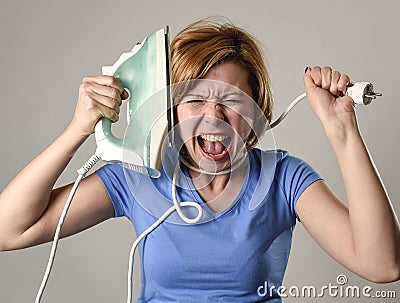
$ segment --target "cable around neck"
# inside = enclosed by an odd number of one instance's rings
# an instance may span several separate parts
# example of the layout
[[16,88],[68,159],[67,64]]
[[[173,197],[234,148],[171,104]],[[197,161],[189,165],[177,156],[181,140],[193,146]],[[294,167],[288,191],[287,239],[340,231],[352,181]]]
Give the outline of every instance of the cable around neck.
[[228,174],[232,172],[241,166],[246,159],[247,157],[247,151],[243,153],[243,154],[238,160],[233,163],[233,165],[226,169],[218,172],[212,172],[198,168],[189,163],[187,160],[180,156],[179,159],[185,166],[192,170],[201,174],[212,175],[221,175]]

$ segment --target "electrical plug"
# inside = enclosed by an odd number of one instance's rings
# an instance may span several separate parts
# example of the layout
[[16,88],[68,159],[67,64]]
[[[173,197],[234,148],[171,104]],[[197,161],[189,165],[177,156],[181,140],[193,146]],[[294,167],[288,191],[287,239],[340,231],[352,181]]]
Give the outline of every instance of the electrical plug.
[[360,105],[369,105],[372,101],[373,99],[377,99],[375,98],[383,95],[380,93],[374,92],[374,89],[372,83],[366,82],[356,82],[351,86],[347,88],[346,95],[352,98],[355,104]]

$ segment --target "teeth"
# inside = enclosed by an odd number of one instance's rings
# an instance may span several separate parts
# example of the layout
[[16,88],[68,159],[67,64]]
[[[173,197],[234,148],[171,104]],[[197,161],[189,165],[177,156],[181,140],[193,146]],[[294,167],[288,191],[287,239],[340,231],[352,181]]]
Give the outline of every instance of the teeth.
[[226,139],[227,138],[228,138],[227,136],[219,135],[201,135],[201,137],[204,141],[205,140],[212,142],[216,142],[220,141],[220,142]]

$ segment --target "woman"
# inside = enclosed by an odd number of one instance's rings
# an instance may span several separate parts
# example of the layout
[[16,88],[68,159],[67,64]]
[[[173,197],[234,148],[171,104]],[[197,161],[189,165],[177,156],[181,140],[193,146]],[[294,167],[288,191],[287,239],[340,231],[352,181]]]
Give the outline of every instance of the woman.
[[[206,86],[204,95],[193,94],[190,89],[176,101],[177,134],[182,163],[181,178],[187,178],[188,189],[176,184],[178,201],[194,200],[205,204],[217,219],[192,225],[164,222],[141,243],[142,285],[139,302],[248,302],[281,301],[275,290],[263,297],[257,292],[257,287],[267,282],[269,287],[277,289],[281,285],[290,249],[292,231],[297,218],[322,248],[345,267],[364,278],[376,282],[398,281],[400,274],[400,245],[399,226],[391,205],[359,133],[352,100],[345,96],[346,87],[351,84],[349,77],[327,67],[307,68],[303,79],[310,105],[320,120],[337,158],[346,188],[348,208],[341,203],[318,174],[305,162],[282,151],[273,152],[276,166],[272,182],[262,197],[253,197],[253,191],[264,184],[262,162],[270,153],[254,148],[257,142],[257,121],[254,107],[239,102],[236,108],[219,95],[226,87],[238,89],[257,103],[268,123],[272,114],[272,100],[268,74],[259,48],[252,37],[243,30],[229,23],[204,20],[190,25],[179,33],[172,43],[171,52],[172,82],[176,83],[196,79],[221,85],[212,89]],[[11,250],[37,245],[51,240],[71,185],[52,189],[56,181],[80,145],[93,133],[96,122],[103,116],[117,122],[121,101],[128,96],[116,78],[105,76],[96,76],[83,79],[74,117],[67,129],[40,155],[18,174],[0,195],[0,250]],[[129,188],[121,165],[114,164],[106,166],[83,180],[75,196],[62,230],[63,237],[77,233],[112,217],[126,216],[133,222],[137,235],[151,225],[155,218],[143,208]],[[165,174],[154,180],[154,185],[168,200],[172,201],[170,177]],[[254,211],[249,211],[249,202],[256,204]],[[131,178],[139,177],[132,172]]]

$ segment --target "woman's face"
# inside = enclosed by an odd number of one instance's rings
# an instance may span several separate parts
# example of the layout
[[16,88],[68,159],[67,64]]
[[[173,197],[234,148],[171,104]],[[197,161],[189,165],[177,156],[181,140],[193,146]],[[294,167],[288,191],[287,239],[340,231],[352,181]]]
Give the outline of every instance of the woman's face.
[[232,62],[225,62],[211,69],[203,79],[195,81],[180,100],[177,106],[177,127],[180,135],[191,158],[193,164],[205,170],[215,172],[229,168],[246,150],[246,139],[250,133],[254,118],[255,105],[252,99],[252,90],[248,82],[248,71],[238,63]]

